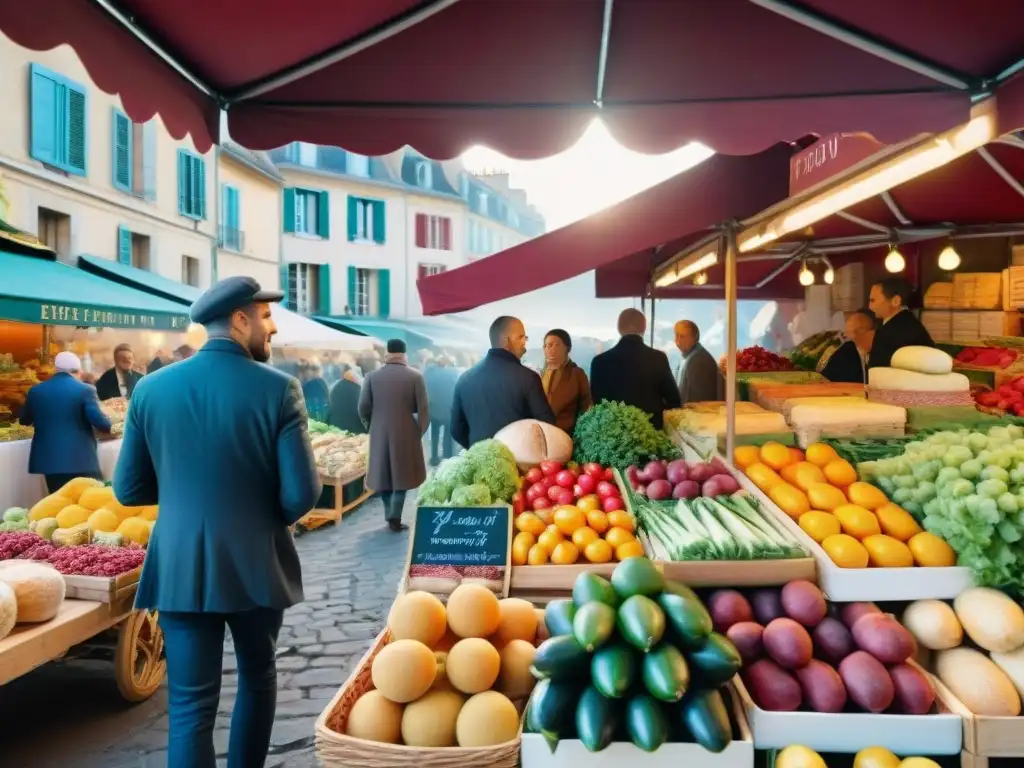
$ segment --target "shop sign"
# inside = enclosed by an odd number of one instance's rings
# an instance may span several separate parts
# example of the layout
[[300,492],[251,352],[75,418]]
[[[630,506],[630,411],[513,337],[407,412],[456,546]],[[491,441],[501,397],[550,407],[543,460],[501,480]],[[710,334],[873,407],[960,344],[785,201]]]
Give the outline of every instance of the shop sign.
[[885,146],[866,133],[836,133],[824,137],[806,149],[799,152],[791,158],[790,167],[789,195],[792,196],[804,191],[825,180],[852,167],[881,150]]
[[0,317],[15,321],[48,325],[59,325],[147,330],[187,330],[189,323],[188,314],[157,314],[135,311],[128,309],[107,307],[84,304],[44,303],[23,299],[0,299]]
[[496,567],[504,569],[506,593],[510,574],[512,517],[511,506],[504,504],[474,507],[418,506],[414,518],[408,566]]

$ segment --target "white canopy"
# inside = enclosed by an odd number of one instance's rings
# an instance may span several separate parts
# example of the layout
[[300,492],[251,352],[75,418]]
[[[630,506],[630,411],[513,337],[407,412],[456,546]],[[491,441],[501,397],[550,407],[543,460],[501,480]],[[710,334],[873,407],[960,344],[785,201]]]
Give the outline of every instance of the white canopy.
[[349,334],[334,329],[275,304],[272,309],[272,316],[277,328],[277,333],[272,339],[272,346],[335,351],[355,351],[373,349],[373,338]]

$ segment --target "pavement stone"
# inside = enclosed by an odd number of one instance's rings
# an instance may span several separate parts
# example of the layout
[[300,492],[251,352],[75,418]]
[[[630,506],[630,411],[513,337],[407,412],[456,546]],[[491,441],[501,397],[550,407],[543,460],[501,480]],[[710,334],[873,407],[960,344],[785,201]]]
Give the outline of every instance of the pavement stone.
[[[384,527],[382,505],[376,498],[345,516],[339,526],[330,526],[301,535],[295,540],[303,565],[306,601],[286,613],[279,641],[278,675],[279,689],[277,713],[266,768],[313,768],[317,765],[313,743],[315,721],[385,624],[387,613],[395,597],[407,553],[408,533],[393,534]],[[165,688],[141,705],[127,705],[116,692],[111,666],[105,662],[77,661],[51,663],[3,687],[0,699],[0,767],[39,768],[162,768],[166,765],[167,715]],[[220,766],[225,764],[231,713],[237,691],[237,664],[230,639],[226,642],[220,706],[215,733]],[[61,737],[54,740],[52,726],[54,711],[60,711]]]

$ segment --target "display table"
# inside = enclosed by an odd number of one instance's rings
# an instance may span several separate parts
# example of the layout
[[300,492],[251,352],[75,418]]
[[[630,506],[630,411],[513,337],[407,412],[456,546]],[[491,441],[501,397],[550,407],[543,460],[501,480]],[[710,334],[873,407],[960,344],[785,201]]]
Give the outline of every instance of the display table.
[[[45,481],[41,475],[29,475],[28,467],[31,439],[0,443],[0,513],[11,507],[30,507],[46,495]],[[104,479],[111,480],[122,443],[121,439],[101,441],[98,446],[99,463]]]

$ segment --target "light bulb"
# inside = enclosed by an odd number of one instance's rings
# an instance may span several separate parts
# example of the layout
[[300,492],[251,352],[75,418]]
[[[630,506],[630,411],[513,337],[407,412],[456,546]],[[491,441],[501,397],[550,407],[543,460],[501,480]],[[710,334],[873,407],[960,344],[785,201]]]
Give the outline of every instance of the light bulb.
[[884,264],[887,271],[894,273],[902,272],[905,268],[906,264],[905,259],[901,253],[894,247],[893,247],[886,256]]
[[706,272],[699,272],[694,278],[692,283],[696,286],[700,286],[706,284],[708,281],[708,276]]
[[830,285],[834,283],[835,274],[832,267],[828,267],[823,275],[823,279],[825,284]]
[[799,272],[798,277],[800,284],[805,287],[813,285],[815,281],[814,275],[805,263]]
[[938,258],[938,267],[943,270],[948,271],[952,271],[959,267],[961,263],[961,258],[952,245],[948,245],[940,254]]

